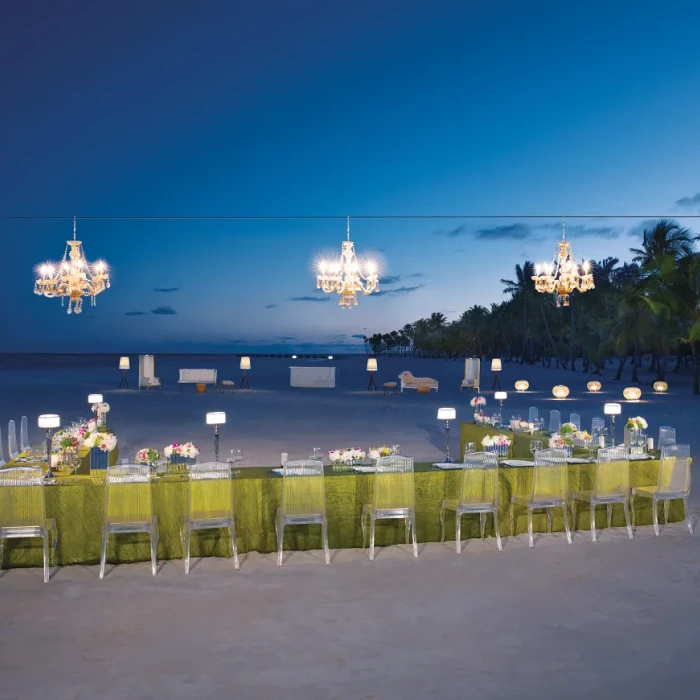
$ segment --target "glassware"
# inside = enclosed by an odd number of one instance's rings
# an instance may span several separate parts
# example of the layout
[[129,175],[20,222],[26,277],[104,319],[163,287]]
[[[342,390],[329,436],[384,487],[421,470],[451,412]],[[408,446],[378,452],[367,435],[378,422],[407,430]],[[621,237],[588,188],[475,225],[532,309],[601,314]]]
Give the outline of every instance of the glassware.
[[317,460],[322,460],[322,451],[320,447],[313,447],[309,459],[312,460],[319,461]]
[[477,451],[475,442],[466,442],[465,444],[465,448],[464,452],[465,456],[465,462],[466,460],[466,455],[474,453]]
[[543,441],[541,440],[533,440],[531,441],[530,442],[530,450],[533,455],[538,451],[542,449],[543,447]]
[[392,450],[393,448],[393,454],[396,455],[401,455],[400,445],[396,444],[398,445],[393,445]]

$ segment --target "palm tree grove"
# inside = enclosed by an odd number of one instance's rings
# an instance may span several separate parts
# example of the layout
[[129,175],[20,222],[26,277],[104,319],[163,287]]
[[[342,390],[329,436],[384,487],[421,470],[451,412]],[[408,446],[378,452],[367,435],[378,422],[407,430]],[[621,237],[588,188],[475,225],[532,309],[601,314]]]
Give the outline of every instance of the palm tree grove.
[[616,364],[615,379],[620,380],[626,367],[631,368],[633,382],[639,382],[639,371],[642,366],[656,379],[664,380],[668,373],[693,369],[693,394],[700,394],[700,254],[694,245],[700,238],[673,220],[661,219],[644,230],[640,246],[631,249],[632,263],[621,263],[616,257],[593,262],[595,289],[585,294],[573,293],[569,307],[557,308],[553,296],[538,293],[533,282],[534,264],[529,261],[516,265],[513,279],[502,279],[504,294],[511,295],[508,300],[490,307],[475,305],[463,312],[457,321],[448,322],[444,314],[437,312],[391,332],[374,334],[364,338],[366,353],[404,356],[453,358],[495,356],[525,364],[538,363],[597,375],[610,363]]

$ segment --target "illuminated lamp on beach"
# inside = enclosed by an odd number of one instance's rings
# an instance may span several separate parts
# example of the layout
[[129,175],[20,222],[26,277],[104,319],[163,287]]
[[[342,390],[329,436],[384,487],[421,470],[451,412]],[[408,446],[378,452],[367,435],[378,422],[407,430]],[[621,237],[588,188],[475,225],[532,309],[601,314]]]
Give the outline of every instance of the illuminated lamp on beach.
[[587,383],[587,387],[588,391],[592,393],[596,393],[600,391],[602,387],[602,386],[601,382],[594,380],[595,381],[590,381]]
[[516,391],[520,392],[524,392],[528,390],[529,386],[529,382],[525,380],[519,380],[517,381],[516,381],[514,386],[515,386]]
[[642,394],[641,390],[637,387],[628,387],[624,389],[623,394],[624,398],[628,401],[635,402],[639,400]]
[[653,387],[655,392],[661,394],[667,391],[668,387],[667,383],[663,381],[658,381],[654,382]]
[[569,394],[569,388],[564,385],[557,385],[553,387],[552,392],[553,396],[557,399],[565,399]]

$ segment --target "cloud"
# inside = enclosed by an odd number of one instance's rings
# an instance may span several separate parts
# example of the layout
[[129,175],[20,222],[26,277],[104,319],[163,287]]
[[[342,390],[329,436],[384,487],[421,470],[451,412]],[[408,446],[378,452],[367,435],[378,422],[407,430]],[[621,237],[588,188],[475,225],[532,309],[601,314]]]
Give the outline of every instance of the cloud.
[[[576,223],[567,223],[566,228],[567,238],[570,234],[572,238],[593,237],[612,239],[619,238],[623,231],[615,227],[603,225],[591,225]],[[541,225],[537,228],[544,230],[553,230],[560,233],[562,227],[561,222],[550,222]]]
[[393,276],[385,276],[380,278],[379,281],[380,284],[389,285],[395,284],[401,281],[401,275],[395,275]]
[[361,334],[355,334],[350,337],[354,339],[359,339],[364,340],[364,338],[365,336]]
[[298,338],[291,336],[281,336],[277,338],[280,340],[285,341],[297,340],[296,339]]
[[272,309],[277,307],[279,305],[275,304],[268,304],[263,308],[268,309]]
[[146,313],[142,311],[131,311],[129,312],[125,312],[125,314],[123,315],[130,316],[139,316],[146,315]]
[[411,293],[424,287],[425,285],[419,285],[407,287],[405,286],[394,289],[388,290],[383,290],[376,292],[376,296],[393,295],[401,295]]
[[522,223],[515,223],[496,226],[487,228],[477,229],[474,233],[474,237],[478,239],[511,239],[522,240],[529,237],[532,232],[531,228],[527,225]]
[[412,273],[406,276],[407,278],[412,279],[421,278],[424,276],[423,273],[417,272],[419,273]]
[[180,287],[171,287],[169,288],[154,288],[153,290],[154,292],[165,293],[170,293],[178,291],[182,288]]
[[437,231],[437,235],[443,235],[449,238],[452,238],[469,234],[465,225],[460,225],[455,228],[448,231],[442,231],[444,230]]
[[696,207],[700,207],[700,192],[692,196],[688,196],[682,197],[675,202],[676,206],[687,209],[693,209]]
[[326,302],[331,299],[327,296],[321,297],[303,296],[298,297],[293,297],[286,300],[292,302]]
[[170,306],[160,306],[150,311],[151,314],[160,315],[177,315],[177,312]]

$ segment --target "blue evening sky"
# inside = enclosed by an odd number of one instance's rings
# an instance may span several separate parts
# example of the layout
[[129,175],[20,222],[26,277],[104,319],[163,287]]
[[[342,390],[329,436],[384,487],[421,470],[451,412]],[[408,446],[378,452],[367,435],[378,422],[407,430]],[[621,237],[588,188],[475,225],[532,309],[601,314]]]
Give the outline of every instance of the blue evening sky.
[[[585,215],[590,218],[570,221],[570,235],[577,258],[629,257],[634,232],[647,215],[687,216],[700,214],[700,40],[700,2],[529,1],[304,0],[113,3],[43,1],[7,4],[0,25],[1,94],[0,215],[7,217],[79,217],[78,230],[89,260],[104,258],[111,264],[113,286],[79,317],[68,317],[57,302],[32,295],[34,264],[61,257],[72,221],[3,219],[0,228],[6,262],[2,280],[5,309],[0,351],[180,351],[301,348],[304,342],[342,349],[356,335],[385,332],[438,310],[453,318],[470,306],[504,300],[500,278],[512,277],[514,264],[551,257],[559,233],[557,220],[513,218],[488,220],[356,219],[351,230],[358,252],[378,255],[387,281],[380,296],[365,297],[348,313],[315,291],[313,261],[320,251],[340,253],[344,220],[92,220],[88,217],[137,217],[449,215]],[[698,230],[698,219],[681,219]]]

